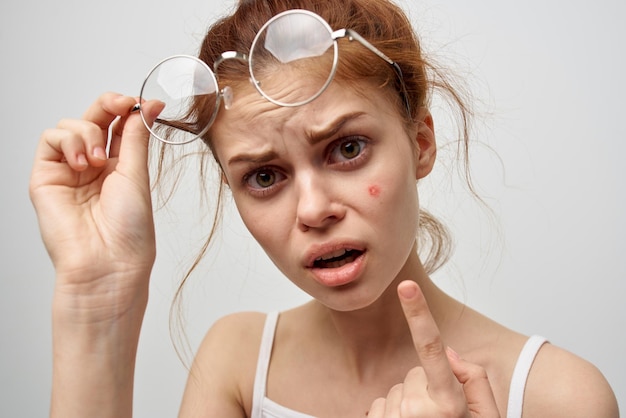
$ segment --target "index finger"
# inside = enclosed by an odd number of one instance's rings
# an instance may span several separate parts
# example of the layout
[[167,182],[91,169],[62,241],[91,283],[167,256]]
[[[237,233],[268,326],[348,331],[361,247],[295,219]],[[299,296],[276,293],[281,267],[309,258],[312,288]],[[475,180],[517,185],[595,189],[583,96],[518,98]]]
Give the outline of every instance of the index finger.
[[429,391],[432,397],[435,393],[456,392],[459,384],[451,369],[441,337],[439,330],[429,309],[425,297],[417,283],[408,280],[399,284],[398,293],[402,307],[410,329],[414,345],[427,378]]
[[129,114],[136,102],[134,98],[114,93],[106,93],[102,95],[87,109],[83,115],[83,119],[91,122],[97,125],[103,130],[107,130],[113,121],[119,116],[124,116]]
[[[117,132],[109,132],[109,130],[119,124],[118,118],[125,119],[132,111],[136,102],[134,98],[115,93],[104,93],[84,112],[82,119],[92,123],[100,128],[104,147],[108,146],[113,149],[112,144],[116,139]],[[112,154],[109,156],[118,156]]]

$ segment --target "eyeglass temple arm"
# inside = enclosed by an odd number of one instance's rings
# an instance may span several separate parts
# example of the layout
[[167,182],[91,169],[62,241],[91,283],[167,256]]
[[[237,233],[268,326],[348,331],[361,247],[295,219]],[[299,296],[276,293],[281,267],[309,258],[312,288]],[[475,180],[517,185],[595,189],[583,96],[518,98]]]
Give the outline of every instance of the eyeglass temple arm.
[[248,55],[240,52],[234,51],[227,51],[220,54],[214,62],[213,67],[214,72],[217,76],[218,68],[225,60],[234,59],[248,63]]
[[193,135],[198,135],[198,132],[192,130],[183,124],[179,122],[174,121],[170,121],[158,118],[156,118],[154,122],[163,125],[183,131]]
[[402,98],[409,117],[411,116],[411,109],[405,84],[400,66],[359,34],[351,29],[340,29],[332,33],[333,40],[344,38],[346,38],[350,41],[356,40],[372,52],[391,65],[395,72],[400,84]]
[[[179,122],[165,120],[157,117],[154,121],[154,123],[157,123],[180,130],[181,130],[194,135],[198,135],[198,133],[193,131],[183,124]],[[131,112],[141,111],[141,103],[136,103],[131,110]]]

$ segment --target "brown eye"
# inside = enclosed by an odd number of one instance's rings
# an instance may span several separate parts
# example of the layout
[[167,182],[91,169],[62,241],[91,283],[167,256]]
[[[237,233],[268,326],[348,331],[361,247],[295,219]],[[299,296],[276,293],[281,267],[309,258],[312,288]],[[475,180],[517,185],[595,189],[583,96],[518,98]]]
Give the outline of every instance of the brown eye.
[[256,173],[254,177],[254,181],[258,187],[262,188],[266,188],[271,186],[275,183],[276,177],[274,172],[269,170],[264,170]]
[[359,136],[349,136],[334,142],[329,149],[328,162],[332,164],[344,164],[348,163],[352,164],[362,160],[368,153],[368,141],[366,138]]
[[360,154],[361,150],[361,145],[358,141],[354,140],[350,140],[345,142],[340,145],[339,150],[342,156],[347,159],[352,159],[356,157]]

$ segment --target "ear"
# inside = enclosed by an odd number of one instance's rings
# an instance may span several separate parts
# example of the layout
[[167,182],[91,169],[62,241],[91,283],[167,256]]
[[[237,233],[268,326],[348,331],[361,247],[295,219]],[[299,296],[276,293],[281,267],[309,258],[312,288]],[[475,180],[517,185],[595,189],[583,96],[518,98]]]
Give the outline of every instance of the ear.
[[416,179],[421,179],[428,175],[432,170],[436,157],[436,143],[434,129],[434,124],[432,116],[428,109],[423,108],[418,115],[416,139],[417,150],[416,151]]
[[220,168],[221,175],[220,175],[222,183],[224,183],[228,188],[229,186],[229,182],[227,177],[222,169]]
[[217,164],[219,170],[220,176],[220,181],[225,185],[230,188],[229,182],[221,163],[217,157],[216,154],[213,154],[214,158],[214,161],[218,163]]

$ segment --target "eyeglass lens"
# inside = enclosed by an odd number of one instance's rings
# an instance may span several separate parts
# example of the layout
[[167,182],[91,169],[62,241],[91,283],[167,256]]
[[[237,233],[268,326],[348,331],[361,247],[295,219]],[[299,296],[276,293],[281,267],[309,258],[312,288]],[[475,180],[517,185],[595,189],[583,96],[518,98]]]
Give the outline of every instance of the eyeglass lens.
[[[269,21],[259,32],[251,48],[249,63],[253,81],[261,94],[271,101],[282,106],[298,106],[309,102],[319,95],[329,83],[334,71],[335,51],[328,50],[335,47],[331,30],[327,23],[316,15],[301,10],[296,13],[286,13],[278,15]],[[294,86],[294,80],[305,80],[304,84]]]
[[[161,141],[169,143],[186,143],[194,140],[206,130],[212,121],[217,99],[218,86],[214,74],[204,62],[192,56],[179,55],[167,58],[156,65],[147,77],[143,85],[140,95],[141,100],[161,100],[166,106],[150,129],[151,133]],[[203,116],[202,126],[198,124],[198,111]]]

